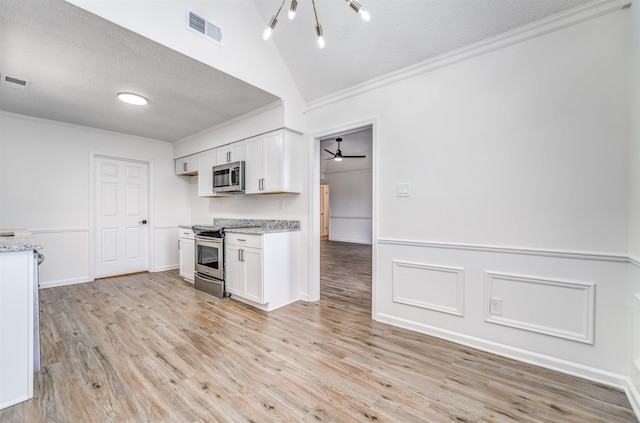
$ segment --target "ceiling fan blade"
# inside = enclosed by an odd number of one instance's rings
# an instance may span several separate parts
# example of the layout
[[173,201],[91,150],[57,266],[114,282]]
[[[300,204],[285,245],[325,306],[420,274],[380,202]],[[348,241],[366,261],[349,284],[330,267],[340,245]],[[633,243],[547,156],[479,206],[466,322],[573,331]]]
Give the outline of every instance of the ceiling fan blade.
[[346,158],[364,158],[367,156],[363,155],[344,155],[341,157]]
[[323,150],[333,155],[334,157],[336,154],[326,149]]

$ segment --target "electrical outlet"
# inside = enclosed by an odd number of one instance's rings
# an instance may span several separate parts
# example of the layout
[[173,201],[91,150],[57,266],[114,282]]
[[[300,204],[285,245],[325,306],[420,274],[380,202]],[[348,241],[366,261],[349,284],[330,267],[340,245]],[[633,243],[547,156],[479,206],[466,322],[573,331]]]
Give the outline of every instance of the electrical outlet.
[[502,302],[500,298],[490,298],[490,314],[495,315],[501,315],[502,313]]
[[396,196],[399,197],[409,197],[410,195],[410,183],[397,183],[396,186]]

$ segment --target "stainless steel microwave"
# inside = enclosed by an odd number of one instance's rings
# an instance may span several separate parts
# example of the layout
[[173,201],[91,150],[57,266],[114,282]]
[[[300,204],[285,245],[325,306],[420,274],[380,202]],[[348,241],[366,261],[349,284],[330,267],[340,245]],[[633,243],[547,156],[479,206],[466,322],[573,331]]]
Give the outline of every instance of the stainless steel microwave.
[[245,189],[244,170],[245,162],[243,161],[234,162],[213,166],[213,193],[242,193]]

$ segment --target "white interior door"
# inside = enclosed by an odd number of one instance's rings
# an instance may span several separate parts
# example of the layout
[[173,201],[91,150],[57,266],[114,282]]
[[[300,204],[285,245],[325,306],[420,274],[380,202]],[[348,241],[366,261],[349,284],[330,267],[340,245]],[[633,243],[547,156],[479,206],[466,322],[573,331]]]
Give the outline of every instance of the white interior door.
[[139,272],[148,270],[148,247],[149,232],[147,223],[148,217],[148,164],[144,163],[99,157],[94,157],[95,247],[96,278]]

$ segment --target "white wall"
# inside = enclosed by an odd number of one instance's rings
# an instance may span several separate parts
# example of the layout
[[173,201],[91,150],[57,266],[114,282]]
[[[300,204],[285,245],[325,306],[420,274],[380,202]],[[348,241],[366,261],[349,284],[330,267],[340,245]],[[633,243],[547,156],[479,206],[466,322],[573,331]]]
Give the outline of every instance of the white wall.
[[144,160],[152,163],[153,173],[151,181],[154,214],[149,223],[152,232],[151,271],[178,267],[177,226],[190,219],[188,183],[175,176],[172,145],[168,143],[7,113],[0,113],[0,227],[29,229],[43,243],[46,260],[40,268],[40,279],[44,287],[92,280],[90,265],[91,254],[89,217],[90,154],[101,154],[121,158]]
[[[396,75],[387,86],[382,82],[309,105],[308,124],[310,133],[321,134],[362,121],[374,119],[374,213],[375,219],[373,312],[376,319],[620,386],[628,373],[630,341],[627,330],[630,317],[627,292],[629,87],[628,56],[630,23],[628,10],[619,10],[549,32],[545,30],[520,42],[463,60],[448,60],[448,65],[428,64],[422,74],[414,69],[404,78]],[[411,182],[411,198],[395,198],[395,183]],[[489,296],[502,299],[502,316],[489,315]]]

